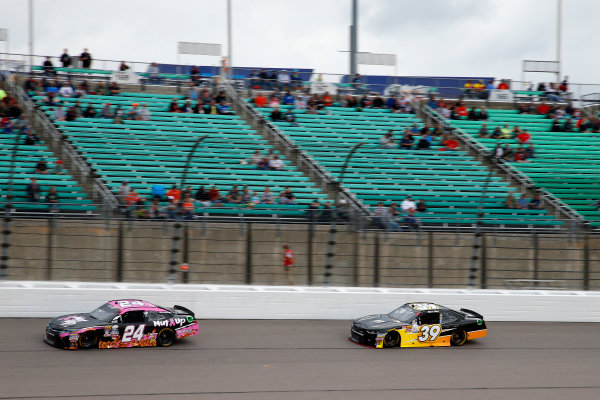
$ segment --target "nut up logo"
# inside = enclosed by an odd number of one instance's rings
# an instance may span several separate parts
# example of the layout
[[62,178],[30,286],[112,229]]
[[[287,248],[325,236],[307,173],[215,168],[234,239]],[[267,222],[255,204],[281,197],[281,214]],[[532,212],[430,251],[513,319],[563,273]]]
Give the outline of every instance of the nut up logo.
[[477,321],[477,325],[482,325],[483,324],[483,320],[479,319]]
[[194,318],[190,316],[187,316],[187,322],[191,322],[190,323],[194,321]]

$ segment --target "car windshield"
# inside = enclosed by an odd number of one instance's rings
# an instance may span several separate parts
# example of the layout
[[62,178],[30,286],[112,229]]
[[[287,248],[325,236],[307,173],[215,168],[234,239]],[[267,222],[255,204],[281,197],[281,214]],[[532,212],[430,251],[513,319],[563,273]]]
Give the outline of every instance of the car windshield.
[[410,323],[416,318],[417,312],[412,308],[406,305],[404,305],[394,310],[388,314],[389,317],[404,323]]
[[94,318],[102,321],[109,322],[113,320],[119,313],[119,309],[115,307],[108,303],[105,304],[92,311],[89,315]]

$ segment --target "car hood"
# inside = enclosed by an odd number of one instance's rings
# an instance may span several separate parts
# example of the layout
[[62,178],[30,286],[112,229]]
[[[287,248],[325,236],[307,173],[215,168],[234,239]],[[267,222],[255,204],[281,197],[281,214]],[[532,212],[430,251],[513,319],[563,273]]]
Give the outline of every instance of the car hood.
[[401,322],[390,317],[386,314],[376,314],[374,315],[368,315],[354,320],[354,324],[361,328],[365,329],[374,330],[385,330],[399,327],[403,325]]
[[89,313],[78,313],[76,314],[72,314],[60,316],[53,319],[49,322],[48,326],[53,329],[60,330],[76,330],[96,326],[109,324],[104,322],[97,319],[91,317]]

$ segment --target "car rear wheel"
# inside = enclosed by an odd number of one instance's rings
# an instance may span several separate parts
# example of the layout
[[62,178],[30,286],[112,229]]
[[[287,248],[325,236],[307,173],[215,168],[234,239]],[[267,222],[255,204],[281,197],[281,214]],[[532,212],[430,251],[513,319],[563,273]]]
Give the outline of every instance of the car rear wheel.
[[467,334],[463,329],[459,328],[457,328],[452,334],[451,339],[450,341],[452,346],[462,346],[467,340]]
[[94,347],[97,343],[97,337],[94,331],[88,331],[86,332],[85,332],[80,335],[78,340],[80,349],[89,349]]
[[163,328],[158,334],[157,339],[157,343],[159,346],[166,347],[170,346],[175,340],[175,332],[170,328]]
[[385,336],[383,340],[383,343],[384,347],[395,347],[399,345],[400,341],[400,334],[396,331],[389,331]]

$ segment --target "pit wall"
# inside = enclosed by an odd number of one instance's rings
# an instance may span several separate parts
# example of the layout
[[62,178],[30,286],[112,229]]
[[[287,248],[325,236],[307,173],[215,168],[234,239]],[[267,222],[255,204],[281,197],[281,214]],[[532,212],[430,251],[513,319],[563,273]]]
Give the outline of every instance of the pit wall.
[[1,281],[0,286],[0,317],[48,318],[71,313],[90,311],[108,300],[117,299],[141,299],[164,306],[182,305],[194,311],[198,319],[309,319],[350,320],[368,314],[386,313],[407,302],[435,302],[455,309],[466,308],[479,312],[489,321],[600,322],[600,292],[556,291],[537,291],[422,289],[343,288],[274,286],[189,285],[60,282]]

